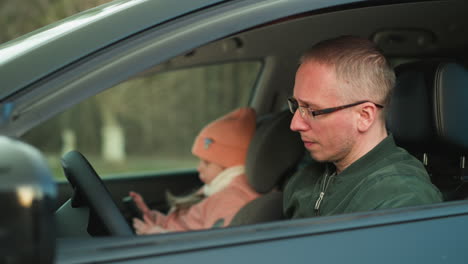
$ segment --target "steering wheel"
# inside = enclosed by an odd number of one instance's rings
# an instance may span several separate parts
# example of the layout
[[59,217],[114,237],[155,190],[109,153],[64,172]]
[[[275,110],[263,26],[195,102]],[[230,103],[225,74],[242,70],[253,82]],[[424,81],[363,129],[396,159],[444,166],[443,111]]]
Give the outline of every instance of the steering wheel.
[[77,151],[70,151],[63,156],[61,162],[66,177],[74,190],[74,194],[72,198],[72,207],[78,207],[86,205],[90,208],[90,218],[95,216],[100,225],[100,228],[104,228],[108,235],[133,235],[134,233],[121,212],[113,200],[108,190],[94,169],[83,155]]

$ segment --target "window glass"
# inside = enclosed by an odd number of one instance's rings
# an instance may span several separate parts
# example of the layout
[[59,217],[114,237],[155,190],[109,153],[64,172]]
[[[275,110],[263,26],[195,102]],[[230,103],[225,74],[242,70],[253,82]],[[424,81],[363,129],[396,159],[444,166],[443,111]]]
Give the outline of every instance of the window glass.
[[60,156],[73,149],[80,151],[87,157],[100,176],[168,170],[172,169],[195,168],[199,160],[191,154],[191,148],[194,138],[204,125],[237,107],[247,106],[261,68],[261,63],[257,61],[251,62],[239,62],[190,68],[144,76],[129,80],[88,99],[28,132],[23,139],[40,149],[46,156],[57,178],[64,178],[60,163]]

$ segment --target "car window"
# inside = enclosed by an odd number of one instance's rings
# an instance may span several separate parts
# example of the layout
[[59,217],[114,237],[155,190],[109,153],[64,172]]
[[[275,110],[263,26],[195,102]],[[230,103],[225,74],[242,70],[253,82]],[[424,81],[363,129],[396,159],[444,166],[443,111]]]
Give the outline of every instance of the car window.
[[190,168],[195,168],[198,161],[191,153],[191,146],[196,135],[205,124],[237,107],[248,105],[254,87],[262,65],[261,61],[247,61],[187,68],[154,74],[147,74],[131,79],[86,100],[31,130],[23,136],[24,140],[35,146],[45,154],[56,178],[64,178],[60,163],[60,156],[73,149],[83,152],[101,176],[142,172]]

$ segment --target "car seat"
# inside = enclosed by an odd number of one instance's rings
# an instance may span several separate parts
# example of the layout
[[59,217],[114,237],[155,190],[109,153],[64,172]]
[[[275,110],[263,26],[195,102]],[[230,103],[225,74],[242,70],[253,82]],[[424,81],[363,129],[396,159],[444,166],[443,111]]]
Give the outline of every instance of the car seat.
[[421,160],[426,167],[433,183],[441,190],[446,200],[458,199],[466,197],[468,189],[465,184],[468,176],[465,164],[465,157],[468,152],[468,69],[459,63],[444,61],[432,60],[430,61],[420,61],[402,65],[396,68],[397,82],[387,114],[387,128],[393,135],[397,144],[407,150]]
[[241,208],[231,221],[230,226],[259,223],[264,222],[283,219],[282,192],[282,186],[285,179],[293,173],[304,154],[305,149],[298,133],[290,130],[290,124],[292,116],[290,112],[285,110],[278,113],[267,116],[260,119],[254,136],[249,146],[246,163],[246,175],[253,189],[263,195]]

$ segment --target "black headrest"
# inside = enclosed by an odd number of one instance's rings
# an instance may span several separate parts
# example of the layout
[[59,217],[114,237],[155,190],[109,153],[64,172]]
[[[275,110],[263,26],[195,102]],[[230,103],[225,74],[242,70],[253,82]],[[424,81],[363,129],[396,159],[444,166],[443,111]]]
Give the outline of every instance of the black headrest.
[[259,193],[264,193],[268,192],[279,183],[284,176],[294,168],[302,157],[305,149],[298,133],[290,130],[290,122],[293,115],[288,111],[283,111],[266,118],[261,121],[249,146],[246,164],[246,174],[252,187]]
[[392,133],[397,143],[412,151],[425,152],[436,150],[440,152],[452,152],[464,153],[468,148],[468,106],[468,70],[463,66],[453,62],[427,61],[421,61],[400,66],[396,68],[397,82],[387,114],[387,127]]
[[436,95],[437,99],[436,118],[438,135],[440,135],[444,140],[447,143],[452,147],[456,148],[457,151],[464,152],[468,149],[468,90],[468,72],[467,68],[459,64],[449,63],[443,66],[438,74]]

